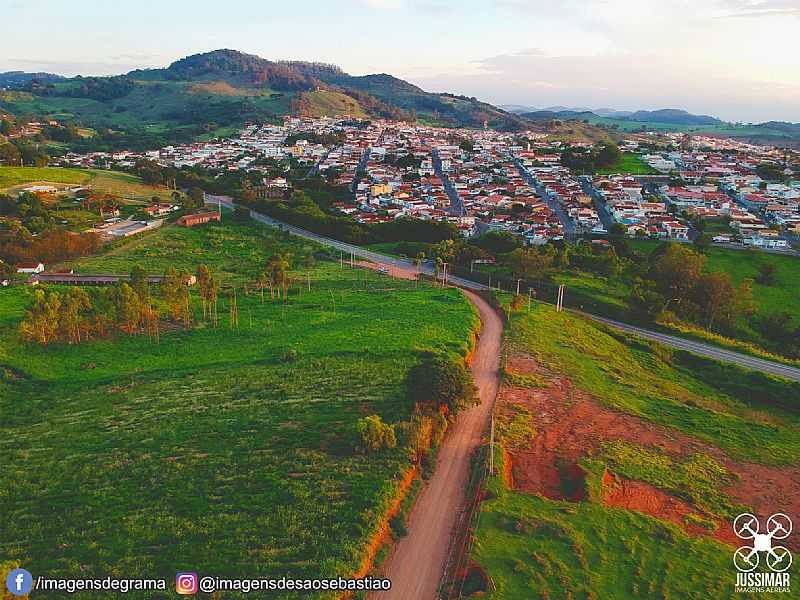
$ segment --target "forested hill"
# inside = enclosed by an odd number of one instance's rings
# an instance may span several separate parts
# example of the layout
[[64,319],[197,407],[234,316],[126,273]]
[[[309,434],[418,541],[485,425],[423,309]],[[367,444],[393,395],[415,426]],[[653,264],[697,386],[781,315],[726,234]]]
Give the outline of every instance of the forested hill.
[[0,110],[24,118],[53,119],[93,130],[92,143],[135,148],[184,141],[200,136],[226,133],[250,120],[275,121],[288,114],[317,116],[346,114],[361,118],[416,119],[421,122],[445,126],[490,127],[506,130],[522,130],[531,126],[527,119],[473,98],[427,92],[405,81],[386,74],[352,76],[333,65],[295,61],[273,61],[227,48],[181,58],[165,68],[136,70],[116,76],[63,78],[44,73],[33,74],[17,73],[1,75]]

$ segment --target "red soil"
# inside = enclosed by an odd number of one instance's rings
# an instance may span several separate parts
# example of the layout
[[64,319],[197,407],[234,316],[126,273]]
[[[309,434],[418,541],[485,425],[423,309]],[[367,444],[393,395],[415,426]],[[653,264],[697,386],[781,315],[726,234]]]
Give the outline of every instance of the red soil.
[[[509,404],[523,404],[534,416],[535,437],[528,446],[513,451],[510,458],[515,489],[559,500],[581,500],[576,490],[582,489],[578,459],[596,452],[603,442],[617,440],[647,446],[654,446],[677,458],[700,452],[709,454],[733,473],[739,476],[738,480],[724,489],[733,502],[749,505],[763,522],[774,512],[783,512],[793,517],[800,515],[800,466],[776,467],[734,461],[718,448],[685,434],[606,407],[586,393],[575,388],[569,379],[545,372],[532,356],[517,355],[509,358],[507,369],[515,373],[534,375],[550,383],[546,388],[526,388],[503,385],[498,400],[499,411]],[[739,545],[728,521],[719,519],[715,533],[696,525],[686,525],[685,516],[699,511],[683,500],[644,482],[627,480],[609,474],[605,479],[603,501],[609,505],[634,510],[677,523],[692,535],[710,535],[724,542]],[[791,535],[783,544],[800,550],[800,535]]]

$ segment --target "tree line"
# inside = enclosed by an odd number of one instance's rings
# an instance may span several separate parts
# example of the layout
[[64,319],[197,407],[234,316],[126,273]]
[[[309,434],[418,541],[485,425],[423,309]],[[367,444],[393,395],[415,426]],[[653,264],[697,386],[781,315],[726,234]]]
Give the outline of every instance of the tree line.
[[[164,273],[157,295],[152,294],[147,273],[137,265],[132,270],[128,281],[122,280],[107,288],[92,288],[72,287],[63,291],[55,289],[35,289],[33,300],[19,326],[19,335],[24,341],[47,345],[59,342],[75,344],[109,336],[118,331],[131,335],[148,334],[155,342],[159,342],[162,317],[189,328],[192,322],[189,282],[190,275],[171,267]],[[219,283],[204,264],[197,269],[197,278],[204,320],[213,320],[216,310]]]

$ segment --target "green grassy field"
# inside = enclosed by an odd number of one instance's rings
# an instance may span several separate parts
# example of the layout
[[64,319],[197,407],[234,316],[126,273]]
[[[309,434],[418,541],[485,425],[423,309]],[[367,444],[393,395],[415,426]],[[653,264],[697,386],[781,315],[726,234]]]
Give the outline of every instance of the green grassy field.
[[[472,558],[489,574],[493,585],[484,597],[492,599],[523,600],[530,598],[558,598],[615,600],[646,599],[768,598],[769,594],[744,596],[734,592],[735,572],[731,564],[732,549],[722,543],[706,538],[691,538],[678,527],[635,512],[601,506],[592,502],[573,503],[559,502],[506,489],[500,477],[492,477],[487,484],[493,497],[482,504]],[[502,467],[502,457],[498,454],[496,461]]]
[[19,185],[37,182],[43,182],[74,185],[75,184],[83,184],[91,178],[90,173],[86,170],[51,167],[6,167],[0,167],[0,191]]
[[114,195],[135,202],[148,203],[154,196],[167,200],[171,197],[171,191],[163,186],[153,186],[145,183],[139,178],[134,175],[121,172],[96,169],[86,169],[51,167],[0,167],[0,191],[19,191],[24,186],[35,183],[42,183],[72,185],[84,185],[89,187],[97,193]]
[[[365,547],[411,461],[403,447],[366,456],[351,451],[353,422],[366,414],[380,414],[387,423],[409,418],[412,408],[405,394],[404,377],[426,349],[466,354],[477,316],[461,293],[388,278],[313,258],[318,249],[254,224],[230,224],[188,230],[170,227],[112,249],[109,255],[82,260],[81,270],[128,270],[136,262],[157,273],[171,265],[189,269],[204,261],[230,285],[252,281],[263,266],[264,257],[278,250],[293,252],[293,286],[287,305],[239,292],[239,328],[229,328],[227,295],[220,296],[220,325],[163,331],[158,345],[143,336],[94,341],[76,346],[30,347],[19,342],[14,331],[33,290],[20,286],[0,292],[0,360],[4,377],[0,383],[0,449],[5,467],[0,478],[0,562],[18,560],[32,571],[57,575],[171,576],[177,570],[248,576],[328,576],[352,573],[364,557]],[[305,290],[308,273],[313,291]]]
[[658,174],[659,172],[651,167],[646,163],[642,159],[639,155],[627,152],[623,153],[621,162],[617,165],[610,168],[598,169],[596,174],[619,174],[617,173],[628,174],[644,175],[651,174]]
[[[487,478],[488,499],[481,503],[470,556],[485,572],[491,581],[485,597],[509,600],[532,598],[734,598],[735,571],[731,564],[731,548],[712,539],[688,536],[680,527],[636,512],[603,506],[597,493],[605,464],[623,476],[648,482],[692,503],[699,513],[727,518],[739,509],[722,491],[732,475],[712,457],[698,451],[681,458],[670,458],[661,449],[614,441],[604,444],[597,455],[582,464],[587,471],[587,498],[581,502],[556,501],[508,489],[500,476]],[[794,465],[800,457],[800,419],[797,402],[800,386],[771,379],[639,341],[583,319],[537,303],[529,314],[525,308],[510,313],[507,334],[509,350],[532,354],[552,373],[569,377],[573,383],[613,409],[628,413],[696,437],[738,459],[766,464]],[[536,435],[547,422],[534,419],[525,436]],[[503,473],[503,453],[495,449],[495,472]],[[507,441],[503,422],[498,425],[502,445],[516,443],[513,435]],[[475,590],[475,577],[464,582],[467,592]]]
[[303,98],[309,102],[308,114],[312,116],[338,116],[349,115],[355,117],[367,117],[368,115],[355,99],[343,93],[327,90],[318,90],[311,92],[307,92],[303,94]]
[[[706,270],[710,272],[721,271],[728,273],[737,285],[745,278],[757,279],[760,265],[771,264],[776,267],[775,285],[753,284],[753,298],[757,306],[754,317],[741,321],[735,338],[723,338],[698,328],[677,332],[683,335],[759,356],[764,355],[763,348],[776,353],[779,349],[772,346],[759,332],[757,326],[758,319],[775,312],[787,311],[800,320],[800,305],[797,294],[797,283],[800,279],[800,258],[757,251],[749,251],[712,247],[706,251]],[[565,300],[569,306],[626,321],[632,320],[629,304],[630,286],[622,279],[612,279],[596,274],[575,269],[556,272],[552,280],[566,285]],[[630,245],[646,257],[658,247],[659,242],[647,240],[629,240]],[[480,268],[510,279],[510,270],[503,266]],[[542,299],[554,303],[555,297]],[[772,354],[772,359],[781,358]]]
[[227,284],[235,285],[252,284],[264,269],[267,261],[275,252],[290,253],[295,264],[303,265],[313,261],[313,255],[321,248],[311,242],[302,241],[285,233],[261,226],[253,222],[238,223],[226,212],[223,225],[212,224],[201,228],[166,227],[125,240],[114,242],[102,255],[79,259],[61,266],[75,269],[78,273],[128,273],[133,264],[138,264],[153,274],[160,274],[171,266],[181,270],[194,272],[199,264],[204,263]]
[[800,459],[800,416],[798,404],[800,385],[699,358],[679,351],[672,352],[567,313],[556,313],[553,307],[539,304],[531,313],[517,312],[508,336],[511,344],[534,354],[542,364],[552,371],[569,375],[575,384],[611,407],[684,432],[717,446],[733,457],[765,463],[788,464]]
[[[800,257],[780,255],[756,250],[738,250],[711,246],[706,252],[706,271],[722,271],[728,273],[737,285],[745,278],[756,280],[759,274],[759,267],[768,264],[775,265],[775,285],[765,285],[755,282],[753,286],[753,298],[757,304],[756,318],[785,310],[800,320],[800,300],[798,296],[798,281],[800,281]],[[631,240],[631,245],[645,255],[652,253],[658,247],[658,242],[643,240]],[[764,345],[764,341],[751,323],[743,323],[743,339]],[[621,289],[621,293],[627,293]]]

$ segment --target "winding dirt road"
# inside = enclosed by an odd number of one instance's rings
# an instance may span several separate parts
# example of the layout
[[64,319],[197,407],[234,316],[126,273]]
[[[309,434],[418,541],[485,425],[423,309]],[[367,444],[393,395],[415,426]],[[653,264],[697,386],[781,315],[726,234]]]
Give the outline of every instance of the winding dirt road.
[[479,389],[481,404],[461,413],[453,425],[440,449],[434,474],[418,497],[408,521],[408,535],[400,541],[384,570],[384,575],[392,581],[391,591],[371,595],[376,600],[432,600],[437,598],[437,591],[445,570],[450,543],[466,500],[465,494],[471,457],[480,444],[482,435],[487,429],[493,404],[499,387],[499,361],[503,324],[498,314],[482,298],[471,292],[462,290],[479,311],[482,327],[472,365],[473,376]]

